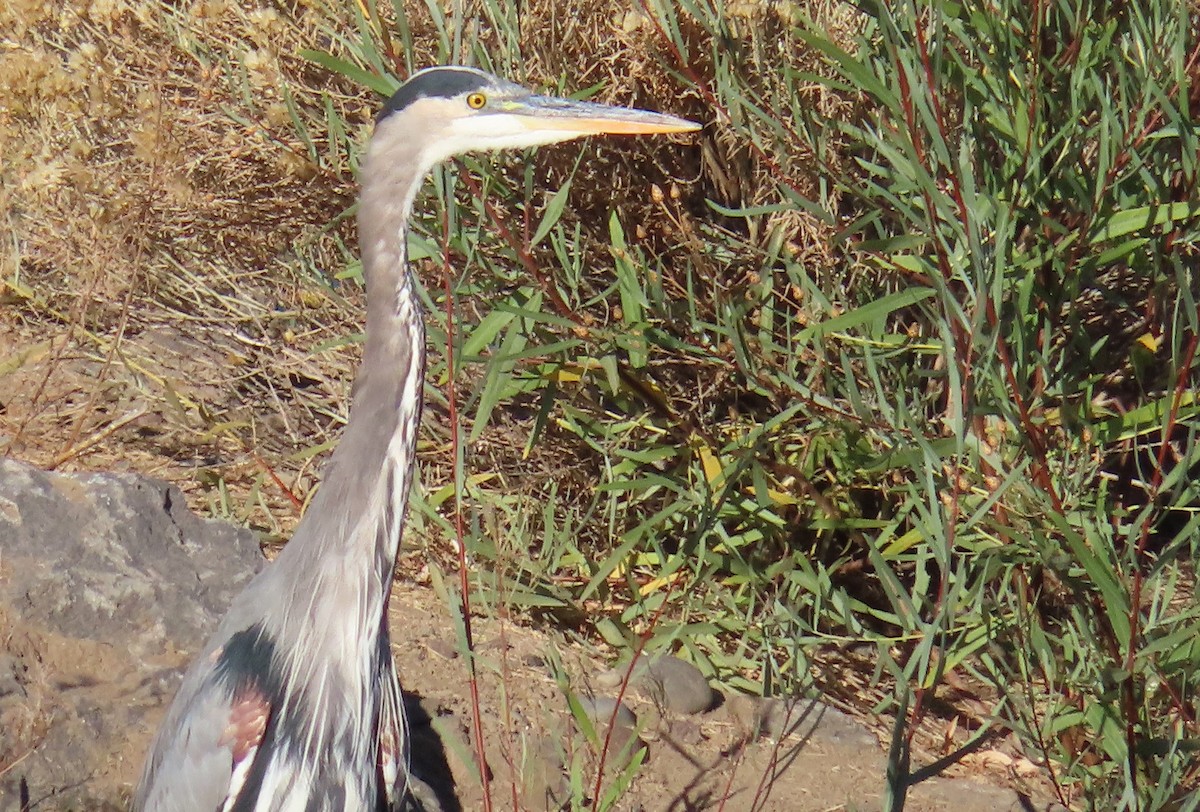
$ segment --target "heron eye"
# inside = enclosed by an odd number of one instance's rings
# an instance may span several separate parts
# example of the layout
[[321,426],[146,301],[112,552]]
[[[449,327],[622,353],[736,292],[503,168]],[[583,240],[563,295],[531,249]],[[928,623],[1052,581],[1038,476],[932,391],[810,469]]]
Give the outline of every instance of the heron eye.
[[466,100],[469,107],[477,110],[483,108],[487,102],[486,97],[484,94],[476,92],[468,95]]

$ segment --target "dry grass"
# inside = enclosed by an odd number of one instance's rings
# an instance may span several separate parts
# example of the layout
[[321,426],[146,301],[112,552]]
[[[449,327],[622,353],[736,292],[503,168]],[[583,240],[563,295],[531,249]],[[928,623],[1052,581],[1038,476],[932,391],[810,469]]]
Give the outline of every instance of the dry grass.
[[354,199],[350,169],[333,161],[314,162],[296,140],[285,99],[316,109],[325,98],[366,134],[372,106],[366,95],[313,70],[294,54],[317,37],[322,20],[320,7],[296,7],[291,15],[214,1],[183,6],[121,2],[53,10],[42,4],[6,7],[3,28],[10,31],[0,73],[8,104],[0,121],[5,221],[11,234],[2,261],[10,306],[1,325],[6,386],[2,427],[5,451],[53,468],[130,468],[172,479],[201,504],[217,482],[234,489],[223,508],[266,528],[284,529],[298,513],[274,484],[258,492],[265,468],[275,468],[301,494],[311,486],[308,459],[288,456],[331,441],[346,410],[353,346],[315,353],[317,346],[358,329],[357,292],[329,282],[344,264],[345,233],[323,228]]
[[[336,236],[321,233],[320,225],[344,208],[352,193],[347,179],[311,164],[285,134],[290,125],[280,94],[284,71],[295,71],[291,93],[333,91],[339,103],[353,107],[362,100],[310,80],[292,53],[315,33],[315,12],[305,9],[286,21],[273,12],[247,12],[231,4],[199,3],[185,10],[156,4],[96,3],[86,9],[6,6],[4,28],[12,31],[0,69],[8,105],[0,122],[0,146],[4,151],[4,215],[10,234],[2,262],[10,303],[4,323],[7,392],[3,427],[8,451],[51,467],[134,467],[194,485],[193,465],[217,463],[225,474],[256,469],[253,458],[272,439],[285,445],[323,437],[344,393],[343,373],[353,359],[309,352],[333,330],[349,333],[355,312],[298,261],[297,246],[309,267],[330,266],[338,255]],[[324,397],[307,397],[298,382],[329,387]]]
[[[266,472],[274,471],[302,500],[314,484],[312,462],[331,445],[346,413],[356,346],[341,340],[360,329],[360,289],[334,280],[354,252],[352,217],[327,228],[354,201],[354,176],[340,144],[329,142],[323,105],[328,104],[365,139],[377,99],[299,58],[303,47],[335,48],[329,32],[349,30],[351,9],[315,3],[256,9],[232,2],[161,3],[112,1],[87,4],[10,3],[1,10],[0,94],[6,101],[0,112],[0,211],[9,236],[0,254],[0,281],[7,306],[0,320],[0,372],[6,381],[0,416],[0,449],[52,469],[139,469],[183,486],[193,503],[284,534],[299,512]],[[633,151],[594,150],[576,177],[569,206],[600,233],[611,209],[619,208],[643,240],[701,248],[707,196],[727,205],[755,205],[769,192],[771,167],[720,125],[699,152],[664,146]],[[590,4],[584,10],[549,2],[532,4],[519,23],[523,64],[494,66],[524,81],[541,85],[569,75],[572,89],[605,82],[604,101],[640,104],[705,117],[706,100],[678,96],[649,17],[621,2]],[[499,432],[473,450],[481,470],[512,473],[513,488],[533,492],[564,474],[555,458],[523,460],[516,432]],[[763,241],[783,229],[791,250],[825,262],[825,231],[791,213],[788,221],[758,223]],[[540,152],[535,175],[554,189],[574,164],[574,147]],[[781,24],[788,13],[783,5],[746,3],[731,11],[741,25]],[[484,48],[499,54],[502,29],[479,3],[465,13]],[[432,24],[414,3],[414,41],[429,44],[423,62],[436,61]],[[445,480],[444,442],[430,443],[426,478],[432,488]],[[314,139],[315,156],[299,141],[289,103]],[[849,13],[836,6],[826,10],[832,25],[850,23]],[[432,291],[442,270],[432,263],[421,269]],[[747,69],[778,54],[746,53]],[[742,271],[719,269],[734,280]]]

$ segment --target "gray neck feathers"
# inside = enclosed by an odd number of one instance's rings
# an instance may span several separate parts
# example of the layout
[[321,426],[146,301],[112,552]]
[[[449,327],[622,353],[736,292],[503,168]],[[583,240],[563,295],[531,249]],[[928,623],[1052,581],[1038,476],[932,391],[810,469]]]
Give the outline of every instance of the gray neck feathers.
[[[363,186],[358,215],[359,236],[367,296],[366,342],[361,366],[354,382],[349,421],[342,438],[324,472],[323,482],[292,539],[272,568],[286,567],[296,589],[306,589],[315,581],[323,581],[320,589],[344,592],[344,608],[366,620],[386,604],[415,465],[416,438],[420,416],[425,360],[423,315],[407,268],[405,243],[407,216],[427,169],[396,132],[375,133],[362,169]],[[359,592],[365,582],[369,595]]]

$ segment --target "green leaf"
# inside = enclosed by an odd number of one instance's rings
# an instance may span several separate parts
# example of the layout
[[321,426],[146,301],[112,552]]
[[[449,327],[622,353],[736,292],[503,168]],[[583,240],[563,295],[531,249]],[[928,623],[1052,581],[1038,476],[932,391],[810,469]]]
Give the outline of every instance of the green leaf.
[[390,97],[400,85],[394,78],[375,74],[347,61],[320,50],[304,49],[300,51],[301,56],[329,70],[344,76],[359,84],[368,88],[385,97]]
[[517,322],[509,325],[505,334],[505,338],[497,355],[489,366],[486,381],[480,397],[468,442],[473,443],[480,438],[490,419],[490,414],[500,402],[512,396],[514,389],[512,371],[514,363],[506,359],[524,348],[527,342],[526,336],[521,324]]
[[538,245],[546,237],[562,216],[568,198],[572,181],[568,180],[560,189],[556,191],[547,204],[543,217],[532,238],[531,245]]
[[472,329],[469,336],[462,346],[461,355],[467,359],[478,357],[485,347],[491,344],[499,333],[517,317],[512,311],[500,309],[494,309],[477,325]]
[[1098,231],[1090,242],[1097,243],[1145,230],[1154,227],[1195,218],[1200,212],[1200,204],[1192,202],[1180,202],[1169,204],[1155,204],[1119,211],[1098,222]]
[[[1175,403],[1176,393],[1170,392],[1143,405],[1102,422],[1093,427],[1093,440],[1101,446],[1109,446],[1161,431],[1167,422],[1168,416]],[[1195,391],[1187,391],[1180,394],[1178,401],[1177,421],[1190,420],[1200,415],[1200,404]]]
[[931,288],[909,288],[909,289],[877,299],[865,305],[804,329],[796,336],[796,343],[804,344],[832,333],[846,331],[869,322],[877,321],[897,310],[936,296],[936,291]]

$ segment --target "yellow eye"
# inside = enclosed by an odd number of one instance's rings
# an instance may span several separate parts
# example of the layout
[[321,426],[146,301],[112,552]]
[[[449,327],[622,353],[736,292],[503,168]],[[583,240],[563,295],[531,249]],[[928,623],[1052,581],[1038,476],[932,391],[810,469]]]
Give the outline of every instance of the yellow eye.
[[476,92],[468,95],[466,100],[469,107],[477,110],[483,108],[485,105],[487,100],[484,94]]

